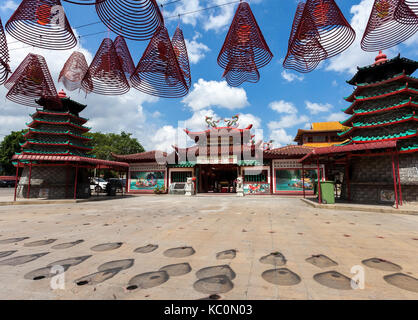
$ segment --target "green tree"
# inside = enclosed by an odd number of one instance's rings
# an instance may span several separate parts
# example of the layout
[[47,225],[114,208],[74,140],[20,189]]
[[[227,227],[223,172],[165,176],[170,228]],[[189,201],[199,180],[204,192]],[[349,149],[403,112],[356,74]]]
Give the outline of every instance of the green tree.
[[93,138],[91,144],[94,148],[91,154],[96,156],[97,159],[112,160],[111,153],[120,154],[132,154],[144,152],[145,150],[136,138],[132,138],[132,134],[123,131],[119,134],[111,133],[106,134],[98,132],[85,134]]
[[25,140],[23,134],[27,132],[27,130],[24,130],[16,132],[12,132],[4,138],[0,145],[0,173],[3,175],[15,175],[15,169],[11,162],[11,158],[12,158],[14,154],[21,152],[21,148],[20,143],[23,143]]

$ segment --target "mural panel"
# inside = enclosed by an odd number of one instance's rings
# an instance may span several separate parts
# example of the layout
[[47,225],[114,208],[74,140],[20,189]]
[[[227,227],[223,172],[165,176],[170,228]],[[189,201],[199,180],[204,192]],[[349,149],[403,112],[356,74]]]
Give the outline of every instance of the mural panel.
[[150,191],[154,190],[158,185],[159,189],[165,185],[165,179],[164,181],[165,176],[164,171],[149,171],[145,172],[131,172],[130,191]]
[[317,178],[317,170],[305,170],[304,173],[305,176],[303,180],[302,174],[302,170],[296,169],[290,169],[288,170],[276,170],[276,191],[301,192],[303,192],[303,182],[305,185],[305,191],[314,191],[314,184]]

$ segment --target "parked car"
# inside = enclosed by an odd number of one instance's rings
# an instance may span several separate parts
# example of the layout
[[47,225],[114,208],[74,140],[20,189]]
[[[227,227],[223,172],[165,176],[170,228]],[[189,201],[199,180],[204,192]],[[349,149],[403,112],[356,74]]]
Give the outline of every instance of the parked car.
[[15,186],[15,180],[13,179],[14,180],[6,179],[1,179],[0,182],[0,188],[11,188]]
[[107,187],[108,182],[102,178],[96,177],[92,177],[94,178],[90,178],[90,189],[95,192],[98,193],[100,193],[106,190],[106,185]]
[[109,180],[109,184],[110,184],[116,188],[116,192],[123,192],[125,187],[125,182],[123,181],[127,181],[125,179],[115,178],[110,178]]

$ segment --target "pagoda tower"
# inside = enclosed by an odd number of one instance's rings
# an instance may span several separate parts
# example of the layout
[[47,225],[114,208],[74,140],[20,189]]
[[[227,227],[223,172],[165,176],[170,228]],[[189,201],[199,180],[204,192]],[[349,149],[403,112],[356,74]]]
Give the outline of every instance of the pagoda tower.
[[91,138],[84,135],[91,129],[84,125],[88,120],[78,115],[87,107],[67,97],[62,89],[57,97],[51,98],[41,98],[35,102],[40,106],[31,116],[33,120],[27,124],[28,130],[24,135],[25,140],[21,145],[22,151],[15,155],[14,159],[32,159],[15,161],[15,165],[24,167],[17,191],[17,196],[23,198],[68,198],[73,196],[71,188],[75,181],[75,176],[77,176],[79,187],[77,191],[77,197],[85,197],[89,195],[89,190],[85,187],[89,185],[87,172],[77,170],[71,164],[75,158],[95,158],[87,154],[93,149],[89,144]]
[[[351,199],[360,202],[390,202],[394,199],[393,187],[395,178],[398,185],[395,189],[395,194],[399,192],[400,204],[402,200],[414,202],[418,201],[418,83],[418,79],[412,76],[418,67],[418,61],[403,58],[399,55],[392,59],[387,59],[387,56],[380,51],[373,64],[365,67],[358,67],[358,71],[352,79],[346,82],[356,87],[354,91],[349,97],[344,99],[352,104],[343,111],[351,117],[340,123],[351,128],[339,134],[343,138],[349,140],[342,145],[369,145],[367,157],[355,157],[348,154],[350,165],[348,170],[351,187]],[[377,143],[396,142],[396,148],[392,151],[388,149],[374,152],[372,147]]]

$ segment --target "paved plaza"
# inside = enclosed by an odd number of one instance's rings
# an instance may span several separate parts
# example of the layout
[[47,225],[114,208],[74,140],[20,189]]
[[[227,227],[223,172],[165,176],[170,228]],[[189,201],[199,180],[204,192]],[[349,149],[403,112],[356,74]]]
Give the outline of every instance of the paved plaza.
[[[265,196],[240,198],[224,196],[186,198],[182,196],[139,196],[116,200],[68,204],[0,206],[0,299],[167,299],[190,300],[206,298],[240,299],[418,299],[418,216],[393,214],[326,210],[309,207],[299,199]],[[364,269],[365,289],[353,289],[351,278],[360,279]],[[59,279],[51,273],[51,266],[61,265],[65,272]],[[2,198],[12,191],[2,190]]]

